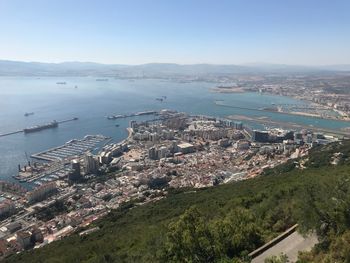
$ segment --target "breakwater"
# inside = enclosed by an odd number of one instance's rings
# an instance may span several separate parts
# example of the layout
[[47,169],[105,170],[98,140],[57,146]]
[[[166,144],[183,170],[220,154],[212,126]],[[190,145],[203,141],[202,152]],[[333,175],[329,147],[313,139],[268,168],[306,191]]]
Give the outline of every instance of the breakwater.
[[[54,121],[48,124],[40,125],[32,126],[34,127],[25,128],[21,130],[14,131],[6,133],[0,134],[0,137],[2,137],[20,133],[38,132],[39,131],[50,128],[56,128],[58,125],[59,124],[77,120],[79,119],[76,117],[72,118],[59,121]],[[55,125],[52,124],[54,123]]]

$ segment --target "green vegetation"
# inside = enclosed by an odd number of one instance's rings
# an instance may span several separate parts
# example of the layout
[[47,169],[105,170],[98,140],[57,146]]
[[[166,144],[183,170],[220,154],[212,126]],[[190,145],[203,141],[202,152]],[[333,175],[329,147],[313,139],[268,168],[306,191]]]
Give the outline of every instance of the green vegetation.
[[278,256],[275,255],[265,259],[264,262],[265,263],[288,263],[289,261],[287,255],[283,254],[282,254]]
[[[350,262],[350,141],[314,148],[305,164],[306,169],[298,169],[298,162],[291,161],[274,169],[266,171],[265,175],[250,180],[193,191],[194,189],[170,190],[167,198],[140,206],[135,201],[123,206],[95,224],[101,229],[89,235],[81,237],[75,234],[60,241],[54,242],[40,249],[25,252],[8,258],[4,262],[181,262],[249,262],[248,253],[270,240],[294,224],[299,223],[301,232],[316,231],[320,239],[320,244],[311,252],[302,254],[299,262]],[[275,257],[268,262],[285,262],[283,258]],[[333,165],[334,158],[338,159],[337,165]]]

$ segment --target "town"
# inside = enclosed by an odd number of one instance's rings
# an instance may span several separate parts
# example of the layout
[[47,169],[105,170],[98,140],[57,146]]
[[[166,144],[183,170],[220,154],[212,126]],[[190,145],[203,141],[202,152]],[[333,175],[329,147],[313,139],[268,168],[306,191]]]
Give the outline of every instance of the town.
[[[165,109],[158,112],[155,119],[139,122],[130,119],[127,138],[120,143],[108,142],[101,146],[100,150],[94,153],[93,147],[109,138],[102,136],[88,136],[82,140],[73,140],[65,145],[32,155],[33,158],[42,159],[47,162],[30,162],[23,168],[19,168],[19,174],[29,182],[40,179],[41,183],[28,190],[16,184],[5,182],[0,182],[1,193],[0,216],[2,220],[0,224],[0,256],[4,257],[23,250],[41,247],[74,232],[85,236],[99,228],[87,228],[92,222],[106,215],[111,211],[130,201],[135,201],[141,204],[165,198],[169,189],[184,188],[202,188],[230,182],[245,180],[258,176],[265,170],[294,159],[298,168],[303,169],[303,162],[298,162],[298,158],[307,155],[310,148],[316,145],[329,143],[340,139],[334,136],[315,132],[305,129],[296,131],[274,128],[262,131],[253,129],[238,121],[208,116],[198,116]],[[83,147],[83,153],[79,147]]]
[[330,119],[350,121],[350,99],[348,85],[350,79],[348,73],[336,73],[332,74],[318,73],[312,74],[280,74],[276,75],[272,74],[268,75],[264,74],[254,74],[248,75],[240,74],[217,78],[216,81],[221,82],[219,86],[212,88],[212,92],[225,93],[255,92],[263,94],[270,94],[291,97],[308,103],[295,105],[275,104],[261,110],[276,112]]

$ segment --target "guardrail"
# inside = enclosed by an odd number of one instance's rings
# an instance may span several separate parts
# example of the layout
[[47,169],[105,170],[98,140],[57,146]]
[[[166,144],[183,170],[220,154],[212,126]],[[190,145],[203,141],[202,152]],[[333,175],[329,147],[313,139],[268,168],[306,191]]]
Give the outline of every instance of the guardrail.
[[298,224],[295,224],[284,232],[275,238],[257,249],[252,252],[248,254],[249,257],[254,258],[260,255],[264,252],[278,243],[287,237],[294,232],[298,226]]

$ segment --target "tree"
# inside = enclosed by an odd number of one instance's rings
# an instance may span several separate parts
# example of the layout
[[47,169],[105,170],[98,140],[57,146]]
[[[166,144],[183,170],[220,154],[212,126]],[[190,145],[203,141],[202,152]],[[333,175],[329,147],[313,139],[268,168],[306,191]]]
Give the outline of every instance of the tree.
[[274,256],[269,257],[264,260],[264,263],[287,263],[289,262],[288,257],[286,254],[281,253],[279,256],[274,255]]
[[196,208],[192,207],[181,216],[178,221],[169,225],[169,230],[166,245],[166,261],[183,262],[218,262],[218,260],[225,262],[247,258],[248,253],[263,243],[261,231],[256,222],[257,220],[249,210],[242,208],[236,208],[223,218],[207,221],[205,218]]
[[211,233],[205,221],[203,215],[194,207],[189,208],[191,209],[186,210],[184,214],[180,216],[178,221],[169,225],[169,231],[167,237],[166,248],[166,258],[168,262],[214,262],[218,255],[215,254],[213,235]]
[[252,212],[244,208],[237,207],[232,211],[227,214],[223,219],[215,220],[212,225],[212,231],[215,238],[216,244],[215,248],[218,250],[217,254],[224,255],[230,258],[241,257],[253,250],[257,247],[263,244],[261,229],[258,227],[257,220],[252,213]]

